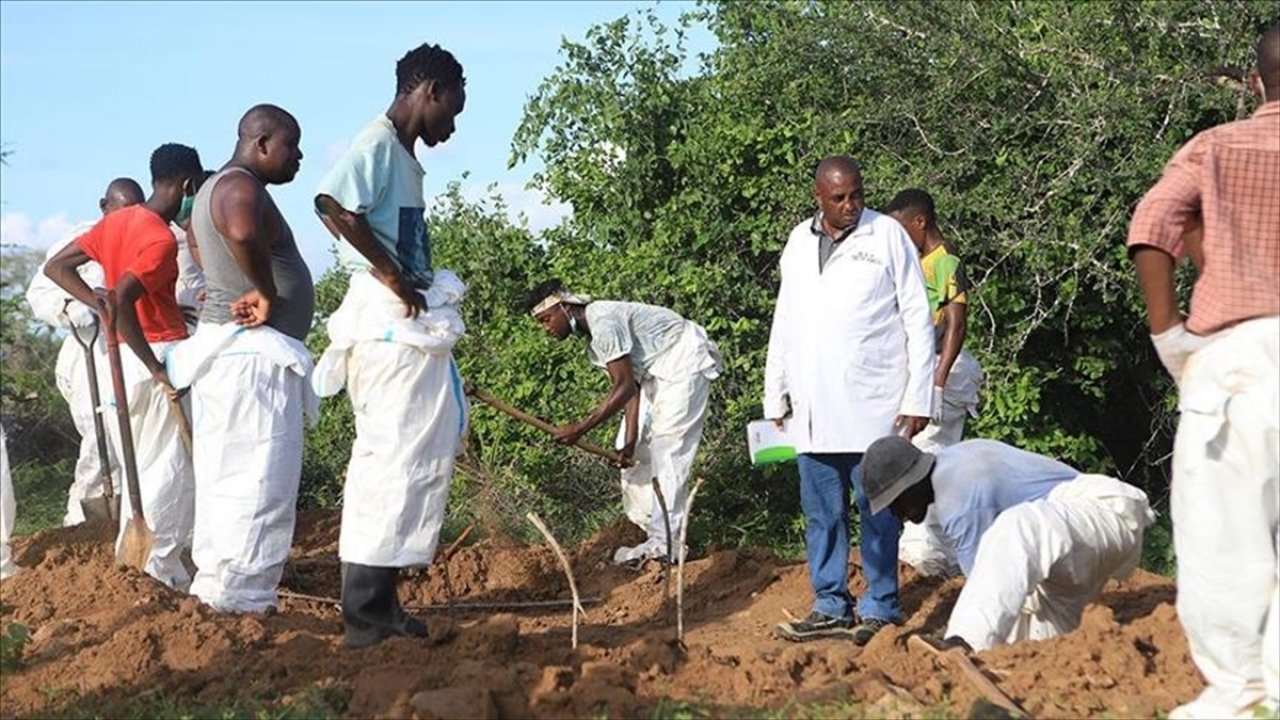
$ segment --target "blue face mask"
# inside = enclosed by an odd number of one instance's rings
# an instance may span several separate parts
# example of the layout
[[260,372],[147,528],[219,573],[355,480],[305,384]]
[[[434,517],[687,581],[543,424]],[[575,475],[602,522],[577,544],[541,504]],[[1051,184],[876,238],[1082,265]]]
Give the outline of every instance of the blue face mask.
[[185,223],[190,217],[192,213],[194,204],[194,196],[184,195],[181,205],[175,218],[175,223],[180,225]]
[[579,335],[579,330],[577,320],[572,314],[568,316],[570,330],[571,334],[575,335]]

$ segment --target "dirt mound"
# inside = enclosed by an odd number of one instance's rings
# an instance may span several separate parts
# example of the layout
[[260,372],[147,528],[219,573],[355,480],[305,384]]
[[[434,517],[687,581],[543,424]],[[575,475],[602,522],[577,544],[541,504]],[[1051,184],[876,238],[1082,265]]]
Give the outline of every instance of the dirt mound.
[[[423,606],[434,636],[430,642],[396,639],[363,651],[342,651],[339,612],[330,603],[287,598],[279,613],[267,617],[221,615],[132,571],[112,567],[109,545],[82,528],[57,530],[20,540],[15,550],[26,572],[0,585],[0,620],[24,622],[34,632],[20,669],[6,673],[0,688],[0,716],[54,714],[72,700],[110,714],[147,693],[168,692],[200,702],[241,695],[248,688],[280,699],[318,686],[344,699],[349,717],[560,717],[648,715],[663,698],[694,702],[727,712],[831,698],[863,700],[887,716],[941,705],[965,713],[978,696],[933,659],[908,651],[903,640],[910,631],[942,628],[962,582],[929,580],[904,569],[902,598],[909,622],[862,648],[834,641],[795,645],[772,638],[769,630],[789,613],[805,614],[811,598],[804,564],[787,564],[758,549],[715,551],[686,567],[685,644],[676,643],[672,604],[664,600],[664,576],[654,563],[639,573],[608,562],[614,547],[635,542],[634,528],[620,522],[574,549],[571,557],[581,592],[591,598],[577,650],[570,649],[570,615],[563,608],[481,612],[450,605],[568,598],[568,586],[550,549],[489,539],[464,548],[447,563],[406,574],[399,589],[403,603]],[[1113,583],[1076,632],[1060,638],[983,653],[981,663],[1032,715],[1151,717],[1193,697],[1201,687],[1172,608],[1173,588],[1167,580],[1141,572],[1124,583]],[[336,514],[304,514],[283,585],[293,592],[330,598],[339,595]],[[851,571],[856,589],[862,582],[855,558]]]

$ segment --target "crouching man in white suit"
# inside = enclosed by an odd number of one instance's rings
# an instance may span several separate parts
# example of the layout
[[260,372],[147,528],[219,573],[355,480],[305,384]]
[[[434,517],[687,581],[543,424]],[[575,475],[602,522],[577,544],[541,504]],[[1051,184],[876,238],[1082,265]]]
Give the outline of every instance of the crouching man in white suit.
[[944,637],[948,643],[979,651],[1007,643],[1050,638],[1077,628],[1085,605],[1097,598],[1108,578],[1126,578],[1139,563],[1144,531],[1155,518],[1143,491],[1111,477],[1084,474],[1063,463],[992,440],[968,440],[932,453],[923,452],[903,438],[891,436],[874,441],[866,453],[863,478],[873,514],[889,508],[899,520],[921,523],[932,505],[944,539],[954,552],[967,580],[950,618]]

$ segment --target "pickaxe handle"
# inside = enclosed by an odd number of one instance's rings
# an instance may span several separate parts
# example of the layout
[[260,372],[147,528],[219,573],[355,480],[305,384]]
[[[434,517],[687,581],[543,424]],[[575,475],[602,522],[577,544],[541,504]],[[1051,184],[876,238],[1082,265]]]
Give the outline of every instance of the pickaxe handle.
[[[487,391],[473,385],[468,385],[468,393],[487,405],[509,416],[533,426],[549,434],[554,434],[557,429],[551,423],[512,406],[495,397]],[[580,439],[573,444],[580,449],[616,464],[620,462],[621,457],[618,453],[607,450],[585,439]]]

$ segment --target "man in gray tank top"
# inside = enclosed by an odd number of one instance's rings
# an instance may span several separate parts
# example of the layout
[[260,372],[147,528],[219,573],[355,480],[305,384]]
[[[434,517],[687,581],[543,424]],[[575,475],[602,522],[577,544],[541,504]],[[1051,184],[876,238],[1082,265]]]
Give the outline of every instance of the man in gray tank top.
[[200,249],[207,281],[206,298],[199,329],[192,341],[207,360],[193,382],[196,507],[193,558],[198,570],[190,592],[218,610],[261,613],[277,605],[276,590],[292,540],[301,467],[304,411],[309,393],[310,358],[302,342],[311,326],[314,308],[314,290],[310,273],[298,251],[291,231],[265,186],[291,182],[301,166],[300,127],[291,114],[271,104],[251,108],[240,121],[235,155],[219,172],[205,182],[195,199],[191,228]]

